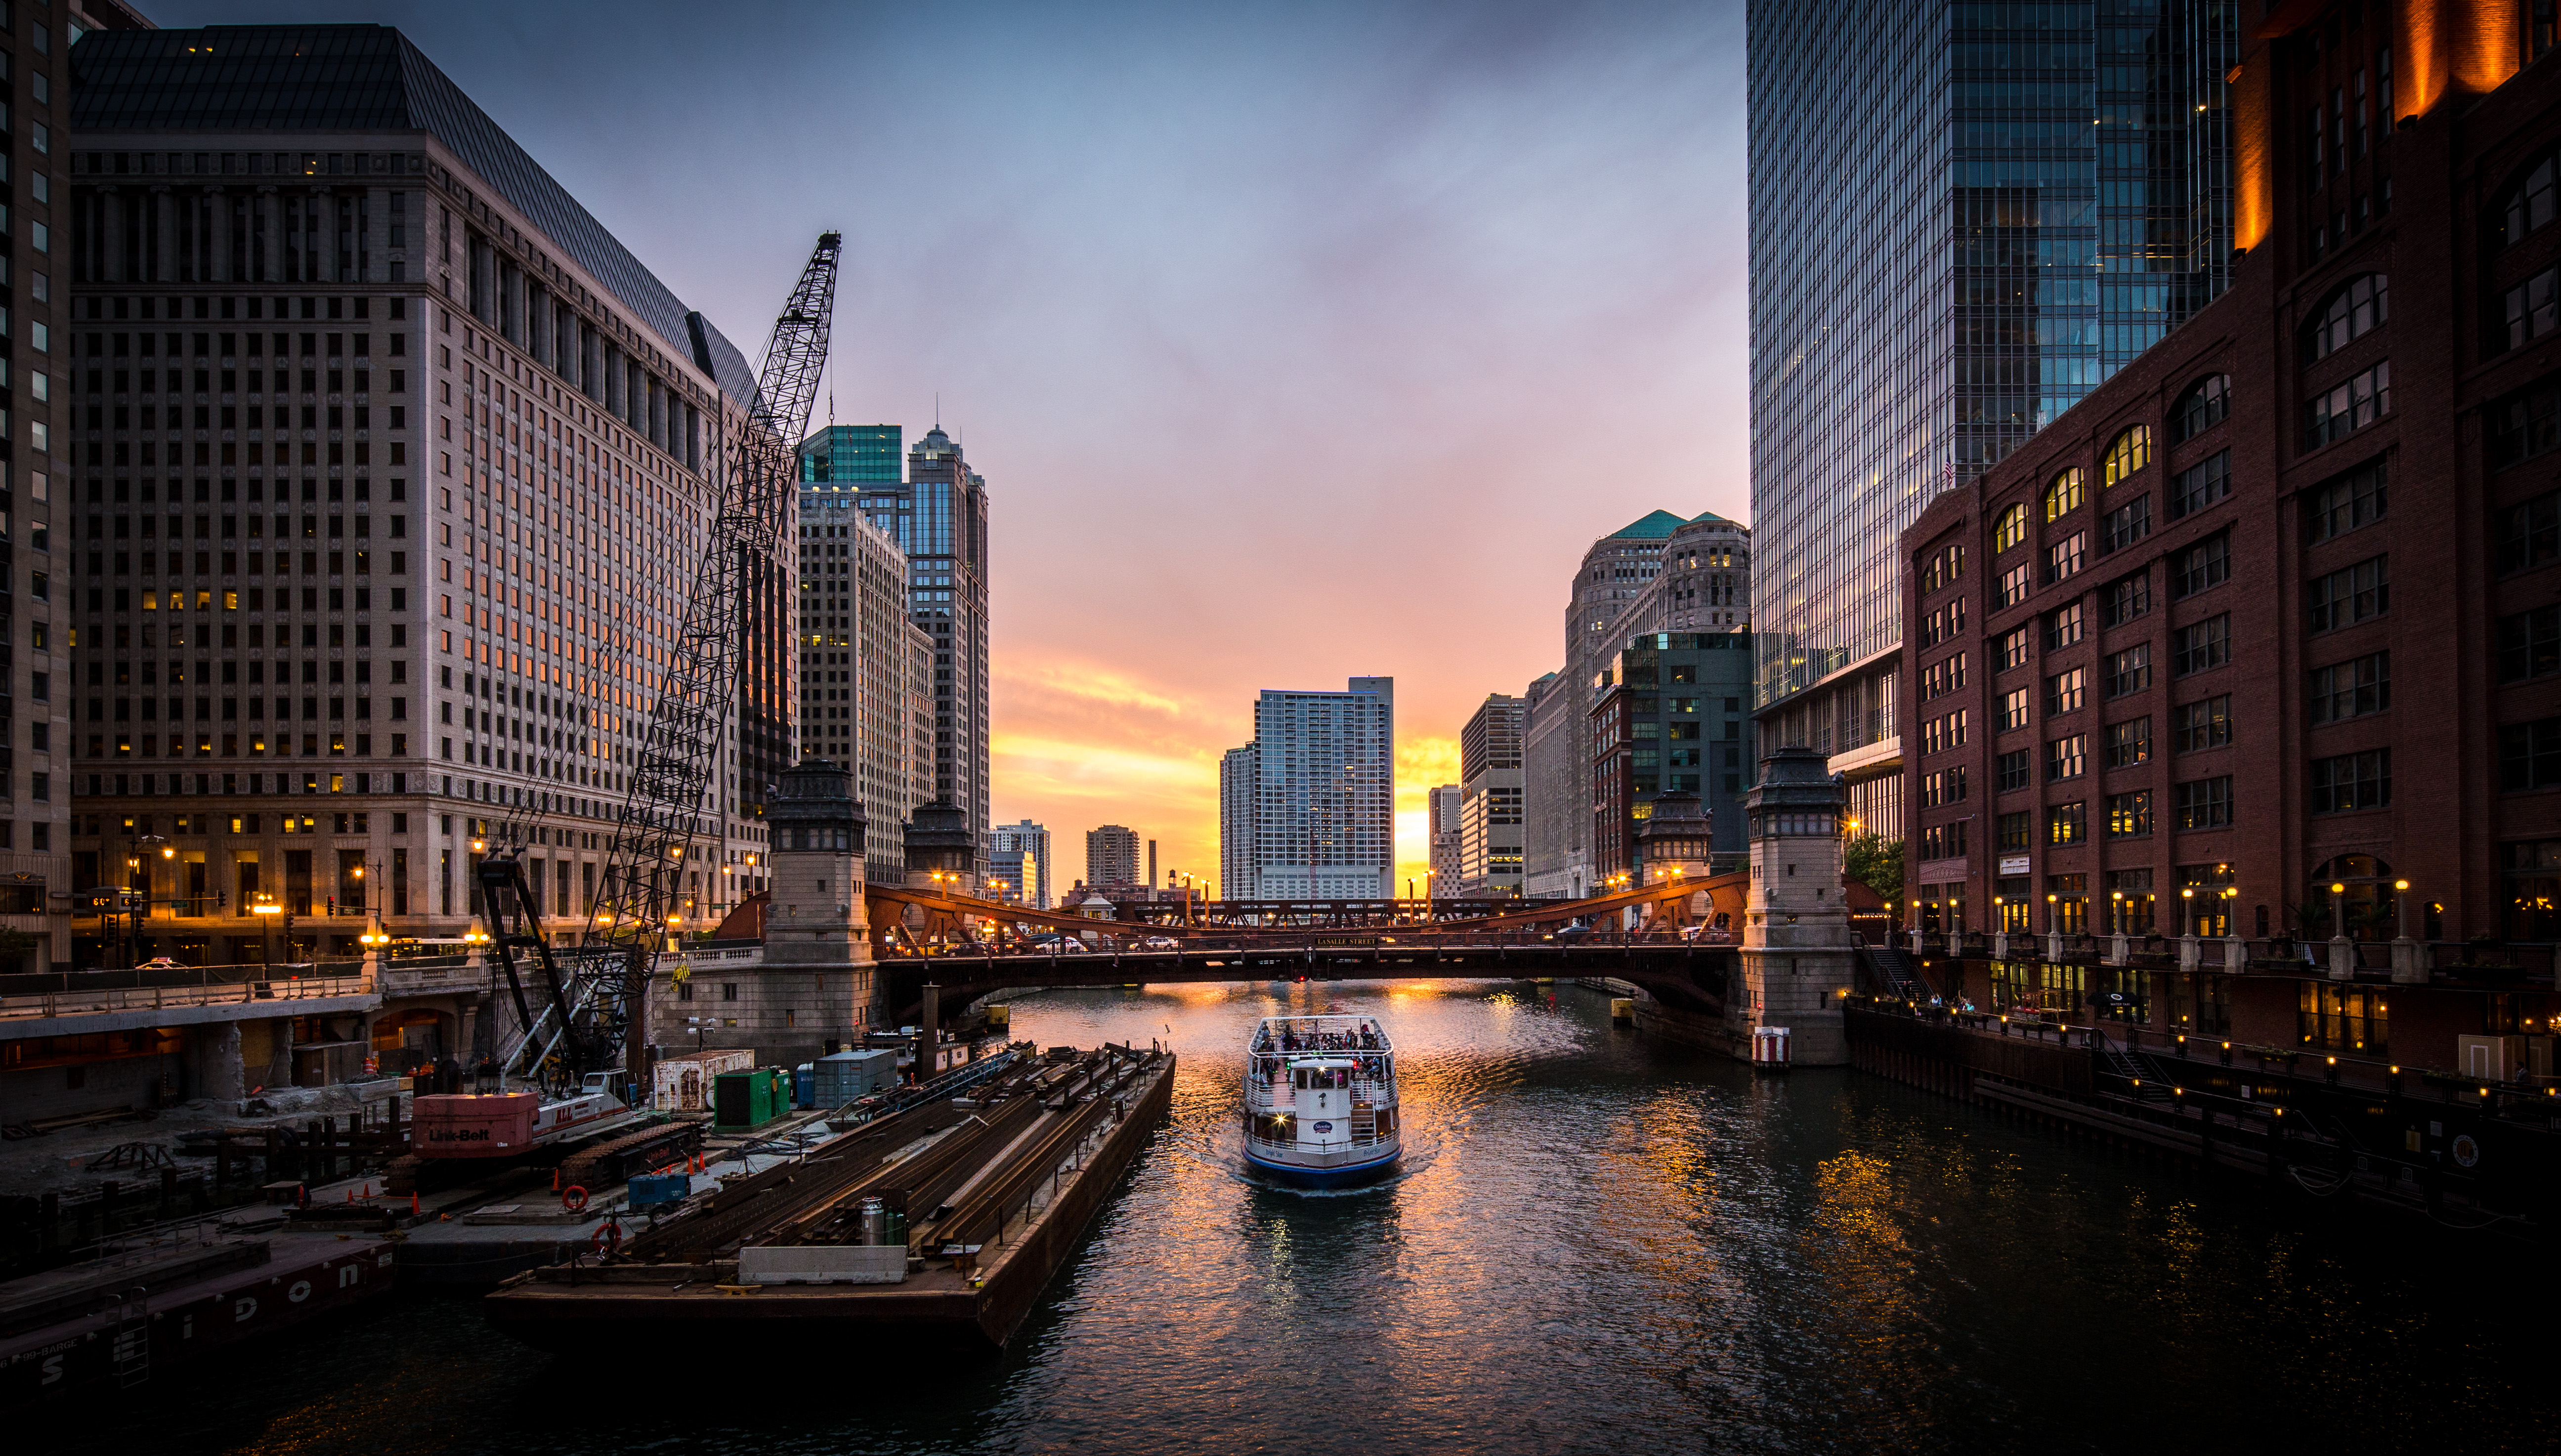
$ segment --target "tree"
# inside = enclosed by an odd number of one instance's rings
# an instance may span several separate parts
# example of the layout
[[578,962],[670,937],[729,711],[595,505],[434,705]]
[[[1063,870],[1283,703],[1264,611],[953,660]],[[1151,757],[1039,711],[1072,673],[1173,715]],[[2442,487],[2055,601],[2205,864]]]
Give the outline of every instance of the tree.
[[1872,831],[1858,834],[1849,839],[1844,849],[1845,877],[1871,888],[1890,907],[1899,903],[1903,891],[1905,844],[1901,839],[1887,840]]
[[22,970],[25,959],[39,949],[41,943],[33,934],[14,928],[0,928],[0,970],[14,972]]

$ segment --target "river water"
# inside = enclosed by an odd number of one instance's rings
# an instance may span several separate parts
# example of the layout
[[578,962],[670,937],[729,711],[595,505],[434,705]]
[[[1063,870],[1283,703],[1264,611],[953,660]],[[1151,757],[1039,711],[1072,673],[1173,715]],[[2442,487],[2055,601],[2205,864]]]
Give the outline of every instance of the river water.
[[[490,1332],[465,1297],[406,1297],[351,1321],[134,1390],[101,1396],[20,1448],[31,1452],[2043,1452],[2236,1449],[2544,1451],[2561,1438],[2553,1397],[2555,1280],[2545,1251],[2145,1163],[1844,1070],[1756,1079],[1745,1066],[1613,1029],[1604,997],[1572,986],[1421,982],[1051,992],[1014,1002],[1016,1033],[1045,1045],[1166,1040],[1183,1057],[1171,1119],[1005,1356],[942,1372],[884,1367],[859,1348],[822,1374],[760,1378],[761,1353],[643,1330],[605,1372],[558,1366]],[[1241,1170],[1236,1122],[1245,1036],[1260,1015],[1331,1008],[1383,1015],[1401,1049],[1409,1154],[1398,1180],[1366,1191],[1315,1196],[1260,1186]]]

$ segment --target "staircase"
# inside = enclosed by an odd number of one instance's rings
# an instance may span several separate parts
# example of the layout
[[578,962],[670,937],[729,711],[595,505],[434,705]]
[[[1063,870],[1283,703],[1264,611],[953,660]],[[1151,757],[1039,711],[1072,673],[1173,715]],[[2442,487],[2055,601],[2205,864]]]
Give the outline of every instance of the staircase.
[[2127,1079],[2132,1096],[2145,1102],[2167,1102],[2172,1096],[2166,1084],[2127,1049],[2103,1034],[2096,1038],[2101,1070],[2110,1076]]
[[1862,945],[1858,949],[1859,957],[1884,995],[1925,1005],[1934,994],[1921,974],[1917,962],[1903,949],[1891,946]]

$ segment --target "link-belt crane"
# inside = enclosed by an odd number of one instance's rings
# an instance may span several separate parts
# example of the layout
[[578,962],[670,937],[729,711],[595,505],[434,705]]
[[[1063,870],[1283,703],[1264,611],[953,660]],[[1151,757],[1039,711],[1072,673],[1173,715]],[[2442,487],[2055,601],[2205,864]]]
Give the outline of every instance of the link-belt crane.
[[[502,1071],[538,1076],[557,1091],[576,1087],[584,1074],[620,1064],[636,1074],[641,1068],[646,988],[706,825],[706,803],[741,697],[742,656],[754,563],[771,558],[796,509],[797,447],[808,423],[828,351],[841,236],[822,234],[770,336],[745,425],[729,443],[724,495],[687,597],[677,644],[640,746],[635,750],[606,865],[581,945],[555,950],[541,933],[540,914],[521,863],[527,839],[518,814],[497,829],[478,872],[488,934],[516,1001],[521,1031],[498,1058]],[[517,958],[526,952],[543,966],[550,999],[538,1013],[525,995]]]

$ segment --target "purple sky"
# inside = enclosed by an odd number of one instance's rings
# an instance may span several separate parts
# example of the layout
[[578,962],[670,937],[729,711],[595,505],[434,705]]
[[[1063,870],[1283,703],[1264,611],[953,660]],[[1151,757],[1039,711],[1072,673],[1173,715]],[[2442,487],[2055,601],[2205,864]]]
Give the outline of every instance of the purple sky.
[[1083,872],[1083,830],[1116,821],[1160,841],[1159,867],[1215,874],[1217,756],[1249,736],[1255,691],[1390,673],[1399,681],[1400,858],[1421,873],[1423,788],[1455,778],[1455,734],[1476,702],[1559,666],[1570,572],[1592,539],[1655,508],[1748,517],[1742,8],[1738,5],[852,6],[143,4],[161,25],[329,19],[397,24],[686,301],[705,310],[753,359],[817,232],[840,228],[847,240],[829,386],[838,421],[931,425],[935,401],[990,486],[993,542],[995,817],[1049,825],[1062,886]]

